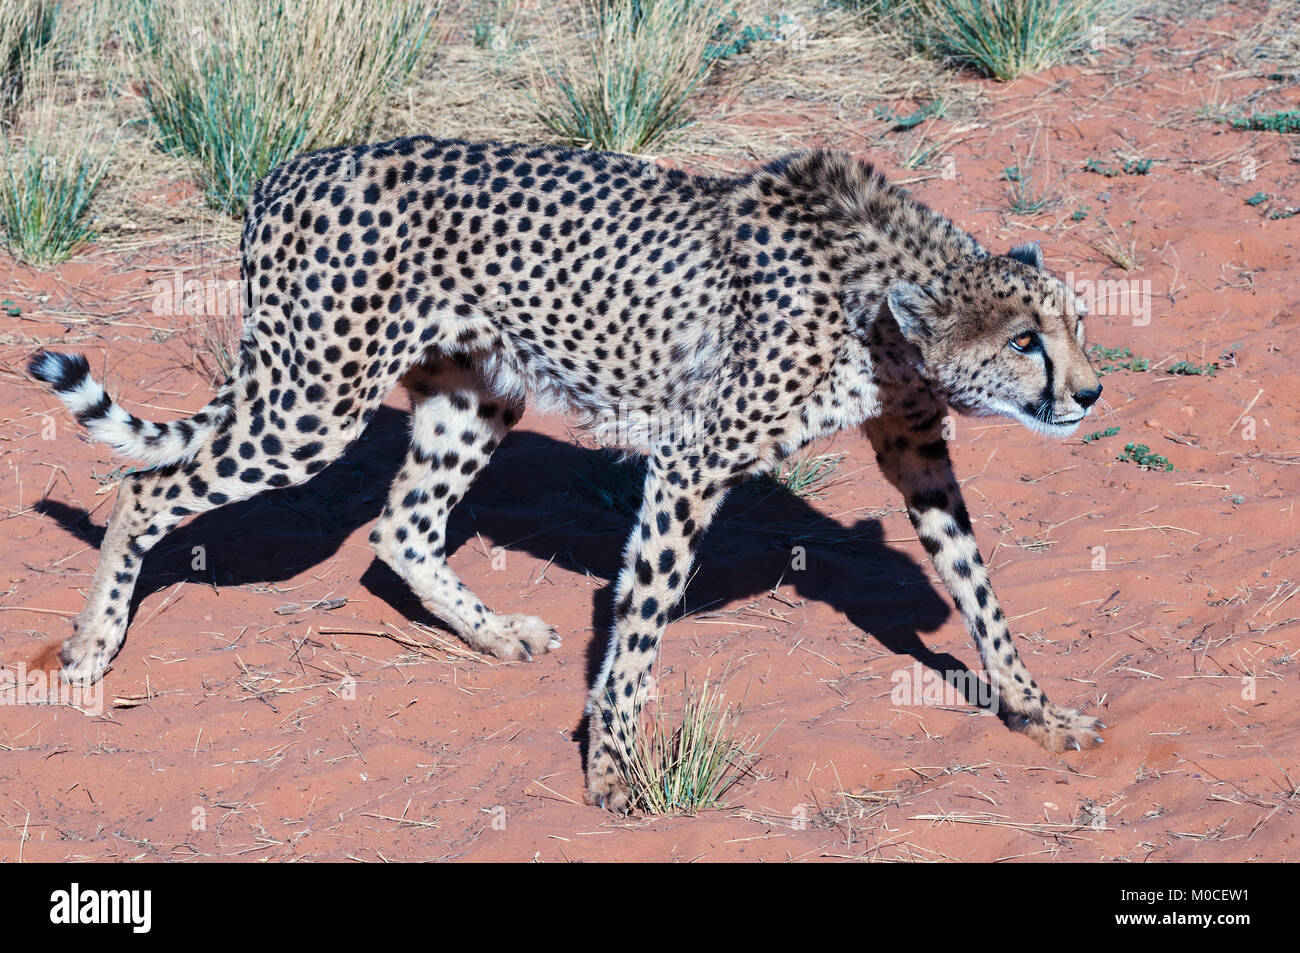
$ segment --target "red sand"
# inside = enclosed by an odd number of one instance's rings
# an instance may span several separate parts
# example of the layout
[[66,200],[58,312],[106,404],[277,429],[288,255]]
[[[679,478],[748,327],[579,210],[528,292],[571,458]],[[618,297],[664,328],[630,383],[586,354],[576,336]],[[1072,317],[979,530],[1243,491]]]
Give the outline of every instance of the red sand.
[[[1256,108],[1296,108],[1296,89],[1228,70],[1223,63],[1145,50],[1102,57],[1119,72],[1064,69],[990,90],[983,130],[952,150],[951,174],[914,183],[916,193],[995,249],[1041,237],[1051,267],[1079,278],[1149,281],[1150,323],[1112,312],[1089,319],[1089,340],[1150,359],[1152,370],[1106,374],[1106,412],[1082,432],[1121,427],[1112,438],[1048,442],[1007,421],[960,420],[953,450],[982,547],[1027,663],[1054,699],[1100,715],[1111,727],[1100,750],[1054,757],[964,704],[903,707],[890,701],[894,675],[922,661],[944,668],[977,664],[974,650],[863,439],[845,433],[833,447],[849,455],[827,498],[810,504],[750,487],[736,493],[705,540],[700,571],[665,639],[660,685],[730,669],[729,696],[747,698],[743,729],[769,737],[757,776],[735,791],[732,808],[691,817],[619,820],[584,806],[577,727],[590,670],[603,649],[603,615],[629,520],[587,496],[574,473],[595,463],[557,419],[528,415],[452,518],[453,566],[498,611],[536,613],[562,630],[564,649],[530,664],[499,664],[448,648],[421,653],[371,632],[427,641],[407,618],[428,621],[365,541],[404,441],[404,412],[396,396],[348,457],[308,485],[209,513],[174,532],[148,558],[129,639],[105,680],[102,715],[53,706],[0,706],[0,860],[543,859],[1281,860],[1294,855],[1300,826],[1300,708],[1297,704],[1300,524],[1295,518],[1300,391],[1285,339],[1300,301],[1299,218],[1273,219],[1244,200],[1261,191],[1300,206],[1300,173],[1289,138],[1194,120],[1217,75],[1221,99],[1262,93]],[[171,333],[189,321],[149,311],[167,249],[129,260],[100,253],[41,274],[0,255],[0,294],[21,306],[21,317],[0,316],[0,452],[0,660],[47,665],[92,573],[111,498],[96,479],[124,462],[85,442],[67,413],[22,374],[36,341],[82,349],[132,410],[165,420],[206,403],[208,385],[181,364],[188,347]],[[1021,160],[1041,121],[1034,158],[1050,160],[1064,203],[1025,222],[1008,215],[1001,171]],[[1141,266],[1126,275],[1092,249],[1101,217],[1136,240]],[[1116,149],[1155,160],[1148,174],[1107,177],[1081,170],[1089,157],[1116,166]],[[1127,442],[1145,443],[1177,469],[1153,473],[1116,459]],[[1221,365],[1213,378],[1168,373],[1182,359]],[[807,547],[807,570],[787,568],[794,544]],[[896,177],[912,178],[885,152],[871,156]],[[1168,48],[1194,48],[1202,35],[1189,27]],[[343,597],[339,609],[274,610]]]

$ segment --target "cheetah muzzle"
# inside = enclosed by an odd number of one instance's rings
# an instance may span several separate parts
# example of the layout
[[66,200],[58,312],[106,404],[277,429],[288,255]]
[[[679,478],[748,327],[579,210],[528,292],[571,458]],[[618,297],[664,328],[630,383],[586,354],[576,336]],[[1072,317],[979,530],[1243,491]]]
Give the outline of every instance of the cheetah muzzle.
[[[447,565],[447,516],[531,401],[582,417],[600,436],[648,456],[643,501],[617,582],[608,650],[589,697],[588,801],[621,812],[631,807],[622,769],[668,615],[683,595],[700,538],[730,487],[767,469],[809,441],[847,427],[862,427],[971,634],[1006,722],[1057,753],[1100,743],[1096,720],[1053,705],[1022,663],[980,555],[944,439],[947,412],[1006,415],[1047,434],[1065,435],[1090,413],[1102,390],[1083,350],[1083,309],[1072,291],[1046,270],[1036,244],[996,255],[850,155],[820,150],[789,155],[734,179],[693,176],[618,154],[418,137],[305,154],[274,170],[256,187],[243,228],[241,278],[248,303],[237,368],[208,405],[190,418],[159,424],[138,419],[108,398],[83,357],[40,352],[30,366],[97,440],[153,466],[122,481],[86,603],[61,651],[66,679],[99,679],[123,644],[132,592],[145,554],[182,519],[269,489],[302,483],[340,456],[395,384],[404,386],[412,403],[410,445],[370,539],[379,557],[399,574],[428,609],[473,648],[503,659],[531,660],[561,645],[557,632],[536,617],[495,615]],[[621,428],[629,410],[654,427]]]

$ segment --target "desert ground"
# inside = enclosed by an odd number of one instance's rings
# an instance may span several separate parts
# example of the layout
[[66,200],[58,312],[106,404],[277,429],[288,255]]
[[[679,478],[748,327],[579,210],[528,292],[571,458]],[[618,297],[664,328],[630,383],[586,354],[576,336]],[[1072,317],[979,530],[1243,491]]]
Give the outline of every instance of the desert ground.
[[[880,45],[841,9],[801,8],[799,41],[761,40],[715,69],[691,103],[696,122],[653,152],[659,162],[707,174],[736,174],[787,150],[821,144],[857,153],[994,250],[1040,240],[1048,266],[1093,299],[1088,331],[1105,401],[1074,438],[1050,441],[1004,419],[958,417],[951,447],[982,551],[1026,663],[1054,700],[1099,716],[1109,727],[1099,749],[1052,755],[947,690],[936,673],[978,668],[977,654],[866,440],[850,431],[814,449],[837,463],[803,496],[771,480],[736,489],[703,541],[698,571],[667,630],[656,682],[665,699],[707,676],[740,708],[737,729],[760,746],[758,761],[715,809],[620,818],[583,805],[582,703],[603,651],[613,580],[633,517],[621,472],[566,418],[529,411],[450,519],[451,566],[492,608],[542,616],[565,636],[562,649],[529,663],[504,663],[471,653],[426,613],[366,542],[407,439],[406,402],[395,393],[348,455],[309,482],[197,517],[148,555],[126,644],[99,687],[78,705],[41,703],[17,682],[47,672],[82,603],[117,482],[133,463],[88,440],[71,417],[24,370],[35,349],[79,350],[126,408],[157,421],[190,415],[211,398],[207,305],[188,307],[186,283],[236,277],[238,222],[212,212],[181,158],[126,148],[105,186],[95,239],[63,264],[39,267],[0,248],[0,660],[11,674],[0,710],[0,859],[7,861],[1116,861],[1283,861],[1300,851],[1300,528],[1300,391],[1292,348],[1300,289],[1300,136],[1235,126],[1221,117],[1300,109],[1300,51],[1284,4],[1145,4],[1091,48],[1061,64],[1005,83]],[[447,14],[442,48],[413,84],[384,102],[372,139],[412,132],[531,140],[549,137],[518,104],[516,66],[470,42],[468,20]],[[128,82],[119,109],[141,108]],[[937,98],[947,107],[911,120]]]

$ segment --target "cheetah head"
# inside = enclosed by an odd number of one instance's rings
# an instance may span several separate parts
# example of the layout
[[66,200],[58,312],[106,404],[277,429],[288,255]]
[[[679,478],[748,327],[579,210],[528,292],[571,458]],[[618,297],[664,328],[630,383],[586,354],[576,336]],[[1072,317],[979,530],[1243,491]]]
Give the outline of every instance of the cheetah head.
[[888,293],[889,307],[904,337],[920,351],[922,372],[955,410],[975,415],[998,414],[1016,419],[1031,429],[1056,436],[1068,436],[1089,413],[1103,390],[1084,350],[1084,303],[1071,289],[1044,269],[1041,252],[1037,244],[1015,246],[1007,255],[965,259],[922,286],[906,282],[893,282]]

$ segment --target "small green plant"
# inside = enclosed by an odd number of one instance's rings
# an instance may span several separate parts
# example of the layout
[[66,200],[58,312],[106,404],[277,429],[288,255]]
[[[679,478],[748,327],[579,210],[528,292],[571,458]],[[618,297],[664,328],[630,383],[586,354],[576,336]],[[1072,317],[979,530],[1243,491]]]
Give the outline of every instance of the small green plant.
[[1300,133],[1300,110],[1283,110],[1230,119],[1231,124],[1234,128],[1287,134]]
[[1118,176],[1120,173],[1117,168],[1104,164],[1098,159],[1089,157],[1084,165],[1084,171],[1101,175],[1108,178]]
[[1288,219],[1300,213],[1300,207],[1286,206],[1284,198],[1261,191],[1252,195],[1244,200],[1246,205],[1256,208],[1265,213],[1267,219],[1272,220]]
[[1196,364],[1185,360],[1181,360],[1170,366],[1169,372],[1176,375],[1201,376],[1214,377],[1219,367],[1217,363]]
[[698,688],[683,679],[683,688],[676,700],[680,702],[680,717],[672,718],[667,699],[660,699],[653,714],[643,719],[631,752],[620,752],[624,779],[634,809],[652,816],[727,807],[726,797],[737,784],[752,773],[766,739],[738,736],[739,707],[727,704],[724,693],[706,677]]
[[1086,220],[1090,211],[1090,206],[1086,205],[1083,205],[1070,214],[1071,221],[1080,222]]
[[690,122],[687,101],[705,79],[714,61],[708,58],[718,24],[724,20],[723,0],[582,0],[584,35],[588,37],[581,61],[559,63],[534,93],[540,121],[570,143],[585,148],[637,153],[652,147]]
[[1124,222],[1124,227],[1127,231],[1127,237],[1122,237],[1113,225],[1103,219],[1102,223],[1107,233],[1093,243],[1093,247],[1108,260],[1126,271],[1136,270],[1142,262],[1137,247],[1137,240],[1132,233],[1133,222]]
[[1120,433],[1121,428],[1117,426],[1107,428],[1104,430],[1091,433],[1082,438],[1084,443],[1091,443],[1098,440],[1114,436]]
[[1083,170],[1110,178],[1118,177],[1123,174],[1132,175],[1145,175],[1149,173],[1153,165],[1154,160],[1147,158],[1125,160],[1121,166],[1108,165],[1095,158],[1089,158],[1084,165]]
[[15,304],[12,300],[7,298],[0,302],[0,308],[3,308],[6,315],[12,317],[17,317],[21,315],[21,308]]
[[926,120],[932,118],[940,118],[945,114],[946,108],[943,99],[936,99],[924,105],[907,115],[899,115],[890,107],[882,105],[877,107],[874,111],[875,117],[890,123],[892,131],[903,131],[914,128]]
[[1056,200],[1056,196],[1049,191],[1036,189],[1030,176],[1020,171],[1018,167],[1012,167],[1016,174],[1015,178],[1007,177],[1010,184],[1008,191],[1008,208],[1012,213],[1023,216],[1028,216],[1036,214],[1051,206]]
[[756,42],[769,42],[785,35],[797,22],[787,14],[765,14],[759,24],[748,24],[743,27],[738,27],[738,16],[734,11],[715,28],[713,40],[705,50],[704,59],[707,64],[723,60],[747,52]]
[[1122,17],[1130,5],[1122,0],[916,0],[911,13],[903,15],[917,44],[999,80],[1006,81],[1059,64],[1090,44],[1108,24]]
[[1153,453],[1147,445],[1143,444],[1127,443],[1123,453],[1116,458],[1120,461],[1133,463],[1143,469],[1152,470],[1172,471],[1174,467],[1166,457]]
[[1122,370],[1126,370],[1134,372],[1146,372],[1149,368],[1149,359],[1141,357],[1135,357],[1128,347],[1116,348],[1108,348],[1096,343],[1090,349],[1093,358],[1103,363],[1096,368],[1099,376]]
[[[574,471],[575,484],[581,492],[604,508],[627,515],[636,515],[640,510],[647,471],[646,459],[640,456],[625,456],[616,450],[602,449],[592,464]],[[755,479],[755,483],[779,489],[801,499],[822,499],[835,481],[835,474],[848,455],[844,453],[823,453],[784,461],[772,470]]]
[[767,480],[784,488],[795,497],[814,500],[824,498],[829,488],[833,484],[835,475],[848,453],[826,453],[781,462],[765,476]]

